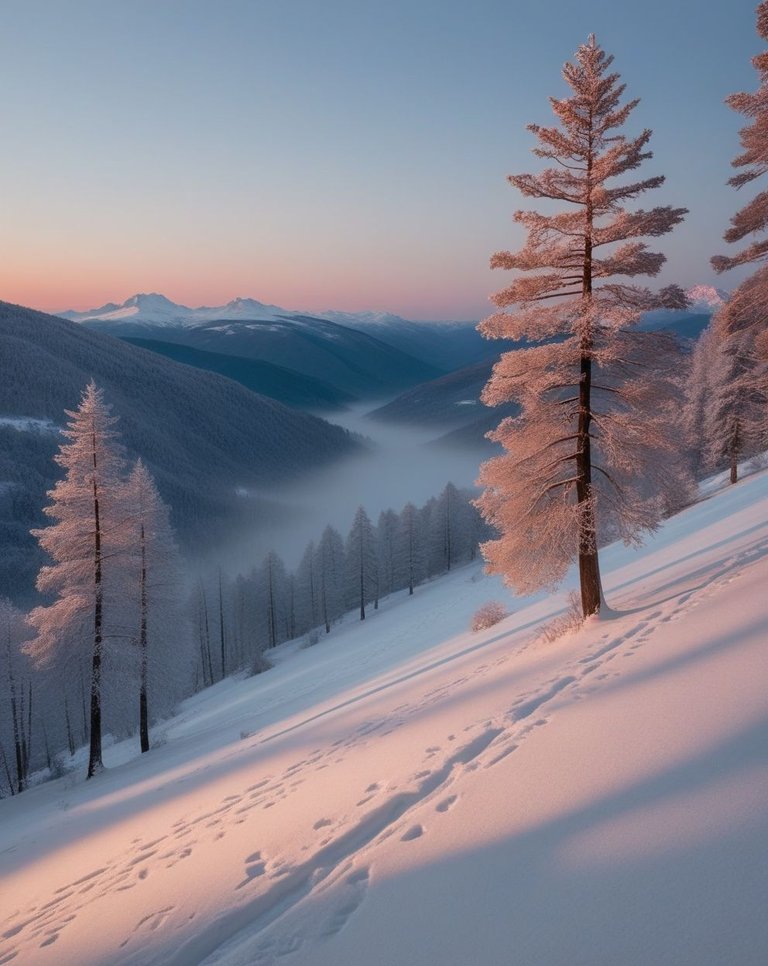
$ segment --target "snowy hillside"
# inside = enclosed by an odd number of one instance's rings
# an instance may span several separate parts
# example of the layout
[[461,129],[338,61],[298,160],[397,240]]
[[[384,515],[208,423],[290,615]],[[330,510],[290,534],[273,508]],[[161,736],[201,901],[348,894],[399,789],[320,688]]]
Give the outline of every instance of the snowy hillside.
[[185,548],[197,554],[208,541],[219,541],[235,527],[252,524],[257,514],[274,516],[274,505],[254,500],[245,505],[236,487],[266,487],[306,478],[307,474],[359,451],[359,442],[338,427],[254,393],[219,375],[194,369],[52,316],[0,302],[0,344],[4,366],[0,389],[0,479],[9,490],[0,501],[0,585],[2,592],[24,600],[31,592],[42,559],[29,530],[45,521],[41,511],[46,493],[61,472],[52,459],[59,441],[55,430],[64,420],[64,411],[75,407],[83,389],[92,377],[103,387],[120,420],[120,432],[132,458],[141,454],[156,475],[161,491],[173,506],[174,522]]
[[[540,628],[563,610],[564,593],[516,602],[474,565],[405,596],[390,599],[363,625],[349,620],[313,649],[283,645],[275,669],[255,679],[225,682],[186,702],[179,715],[156,732],[159,746],[141,761],[131,741],[108,750],[109,770],[89,783],[66,778],[0,803],[0,873],[3,883],[0,964],[288,964],[292,966],[510,966],[763,965],[768,947],[766,837],[768,830],[768,604],[768,473],[763,472],[675,516],[640,552],[613,545],[604,554],[605,585],[614,613],[550,644],[541,639]],[[504,599],[515,613],[486,632],[467,632],[472,611],[489,598]]]

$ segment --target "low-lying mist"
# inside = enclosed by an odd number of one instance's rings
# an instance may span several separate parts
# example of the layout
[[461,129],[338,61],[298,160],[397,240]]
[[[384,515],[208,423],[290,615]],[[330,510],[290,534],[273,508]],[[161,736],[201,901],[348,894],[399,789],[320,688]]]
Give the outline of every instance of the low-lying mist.
[[337,528],[345,539],[358,506],[363,505],[375,525],[381,511],[390,508],[399,511],[409,500],[418,506],[440,492],[449,481],[461,488],[473,487],[483,455],[477,450],[427,446],[429,442],[442,434],[440,429],[391,425],[364,418],[375,406],[368,404],[343,413],[327,417],[329,421],[368,438],[371,445],[362,453],[324,469],[311,471],[305,480],[272,490],[241,494],[244,500],[259,498],[268,500],[274,507],[274,519],[265,525],[263,519],[224,548],[214,563],[231,574],[246,572],[259,563],[270,549],[275,550],[290,569],[297,564],[308,542],[318,539],[327,523]]

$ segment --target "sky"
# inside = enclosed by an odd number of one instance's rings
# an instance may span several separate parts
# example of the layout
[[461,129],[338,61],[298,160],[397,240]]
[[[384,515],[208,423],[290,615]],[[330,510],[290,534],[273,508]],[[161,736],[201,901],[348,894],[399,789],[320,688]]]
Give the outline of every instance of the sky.
[[566,93],[559,70],[591,31],[614,58],[630,97],[641,97],[626,133],[652,127],[654,156],[642,173],[667,175],[664,187],[642,198],[642,206],[669,203],[691,209],[684,225],[657,243],[669,258],[660,281],[734,287],[740,275],[713,276],[708,257],[725,249],[721,237],[730,217],[748,196],[726,186],[742,120],[722,103],[728,93],[757,86],[750,58],[762,48],[754,28],[754,0],[702,4],[701,0],[580,0],[256,0],[6,0],[0,37],[0,89],[3,93],[2,215],[0,219],[0,298],[50,311],[84,309],[154,290],[187,305],[218,305],[238,296],[303,310],[390,311],[414,319],[478,319],[489,313],[488,295],[508,284],[508,277],[487,267],[493,251],[518,247],[523,238],[511,215],[524,204],[505,176],[540,169],[525,124],[552,122],[548,98]]

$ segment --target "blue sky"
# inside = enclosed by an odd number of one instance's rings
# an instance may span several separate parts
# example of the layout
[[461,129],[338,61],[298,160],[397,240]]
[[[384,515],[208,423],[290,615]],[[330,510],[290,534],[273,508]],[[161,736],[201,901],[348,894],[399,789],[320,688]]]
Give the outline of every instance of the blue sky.
[[[724,249],[720,239],[730,216],[745,198],[726,186],[741,120],[722,104],[727,93],[757,86],[749,58],[762,48],[754,28],[754,3],[736,0],[726,5],[679,0],[551,2],[424,0],[112,0],[7,2],[0,40],[4,127],[3,216],[0,225],[0,297],[51,310],[122,300],[137,291],[159,291],[186,304],[219,304],[239,294],[295,308],[386,309],[414,318],[479,318],[488,311],[487,295],[506,284],[503,274],[487,269],[490,253],[521,243],[510,217],[521,201],[504,176],[538,168],[526,122],[550,123],[548,96],[565,93],[559,69],[591,31],[611,54],[631,96],[642,98],[627,132],[652,127],[654,157],[643,173],[665,173],[668,183],[641,204],[673,203],[691,209],[687,222],[659,243],[670,259],[662,281],[713,282],[708,256]],[[717,283],[731,288],[740,278],[726,276]]]

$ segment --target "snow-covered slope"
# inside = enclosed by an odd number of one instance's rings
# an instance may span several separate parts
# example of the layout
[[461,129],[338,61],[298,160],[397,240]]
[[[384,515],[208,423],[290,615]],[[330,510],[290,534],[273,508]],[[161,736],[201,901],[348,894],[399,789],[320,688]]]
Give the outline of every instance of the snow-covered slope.
[[162,731],[165,742],[140,761],[131,742],[113,746],[109,770],[91,782],[61,780],[0,804],[0,871],[3,887],[0,963],[285,964],[289,966],[510,966],[763,965],[768,944],[766,837],[768,833],[768,603],[768,474],[763,472],[675,516],[640,552],[613,545],[603,562],[612,614],[550,644],[538,637],[540,626],[563,609],[563,595],[516,602],[513,616],[483,633],[466,632],[470,615],[481,602],[504,593],[474,566],[383,605],[363,626],[350,620],[314,649],[282,648],[276,669],[255,679],[225,682],[192,699]]

